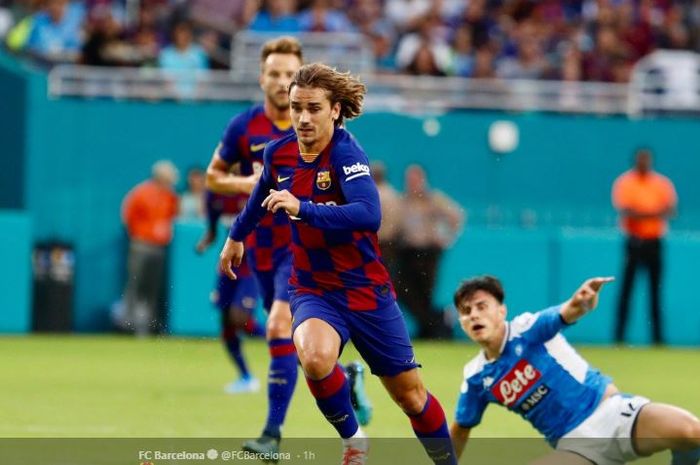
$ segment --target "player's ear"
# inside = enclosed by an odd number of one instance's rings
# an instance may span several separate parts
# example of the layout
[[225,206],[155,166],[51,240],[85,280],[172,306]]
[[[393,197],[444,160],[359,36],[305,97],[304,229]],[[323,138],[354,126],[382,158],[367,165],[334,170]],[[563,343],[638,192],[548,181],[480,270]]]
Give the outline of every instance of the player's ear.
[[337,121],[340,116],[341,106],[340,102],[336,102],[332,104],[331,111],[331,118],[334,122]]
[[507,314],[507,307],[505,304],[501,304],[499,307],[499,316],[504,319],[506,318]]

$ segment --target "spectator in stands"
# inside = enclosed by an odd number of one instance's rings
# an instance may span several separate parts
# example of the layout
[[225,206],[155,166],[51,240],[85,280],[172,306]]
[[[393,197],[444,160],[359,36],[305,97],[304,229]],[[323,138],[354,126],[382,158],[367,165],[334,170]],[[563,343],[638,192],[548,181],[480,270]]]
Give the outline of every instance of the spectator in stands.
[[663,249],[662,245],[667,229],[668,219],[675,214],[677,198],[673,183],[666,177],[652,170],[652,152],[645,148],[636,151],[634,167],[615,180],[612,191],[612,202],[620,216],[622,229],[626,237],[625,248],[625,262],[621,289],[619,297],[617,321],[615,332],[616,342],[623,342],[629,307],[629,300],[637,270],[645,267],[649,272],[650,294],[650,306],[652,321],[652,339],[655,344],[663,344],[663,335],[661,317],[661,302]]
[[312,0],[310,7],[299,14],[298,19],[302,31],[309,32],[326,32],[335,33],[354,32],[354,27],[346,15],[342,11],[330,8],[330,0]]
[[451,74],[463,77],[470,77],[474,73],[475,63],[474,52],[472,42],[472,32],[470,26],[463,24],[454,31],[451,43],[452,50],[451,67]]
[[405,190],[401,205],[401,224],[398,234],[403,242],[399,254],[399,283],[397,293],[401,301],[409,310],[418,323],[421,337],[435,338],[443,336],[447,334],[442,314],[433,308],[433,293],[440,261],[443,251],[450,246],[461,231],[464,220],[464,212],[458,204],[442,193],[429,188],[425,172],[421,166],[411,165],[405,170]]
[[446,32],[439,17],[435,13],[424,17],[420,24],[418,32],[407,34],[399,42],[396,59],[397,66],[402,70],[410,74],[439,76],[446,75],[450,68],[451,52],[446,39]]
[[594,49],[587,53],[584,57],[583,67],[585,80],[611,82],[625,82],[625,76],[620,72],[628,61],[629,53],[625,45],[621,42],[615,29],[611,26],[604,26],[597,31]]
[[294,33],[302,31],[296,12],[297,8],[297,4],[296,0],[265,0],[263,7],[257,14],[247,28],[253,31],[288,33]]
[[501,78],[508,79],[538,79],[543,77],[548,67],[543,51],[541,43],[537,36],[534,24],[530,22],[523,22],[518,27],[517,55],[514,57],[509,57],[505,58],[499,62],[496,71],[496,75]]
[[195,96],[197,80],[195,72],[199,70],[203,70],[208,69],[209,65],[206,53],[201,47],[193,42],[193,33],[191,24],[185,21],[177,23],[174,27],[172,35],[173,45],[167,47],[160,52],[158,60],[159,67],[167,71],[174,76],[174,86],[177,97],[187,98]]
[[47,0],[46,7],[34,16],[32,28],[26,44],[27,50],[34,56],[42,61],[50,64],[75,62],[79,57],[82,44],[82,31],[85,14],[84,7],[78,3],[70,3],[66,0]]
[[380,71],[393,70],[395,66],[392,53],[394,44],[396,37],[396,32],[394,27],[389,20],[382,16],[382,7],[381,0],[352,0],[351,6],[349,10],[349,14],[355,28],[360,32],[364,34],[371,43],[376,61],[376,66]]
[[127,268],[128,274],[124,294],[126,317],[126,329],[134,332],[138,335],[145,335],[163,328],[160,318],[160,299],[163,291],[166,254],[166,248],[172,237],[172,223],[178,212],[178,199],[174,189],[178,176],[178,171],[170,161],[160,160],[152,166],[152,178],[137,185],[126,196],[122,205],[122,217],[130,240]]
[[381,224],[378,233],[378,239],[383,261],[387,268],[394,283],[398,286],[398,279],[400,279],[398,273],[399,230],[401,219],[402,200],[396,189],[390,184],[386,178],[386,168],[383,163],[378,161],[371,164],[371,172],[376,184],[380,200],[381,214]]
[[494,55],[490,47],[484,46],[477,49],[474,56],[474,65],[473,72],[471,76],[472,78],[483,79],[491,79],[496,77],[494,66]]
[[204,170],[198,167],[193,167],[188,170],[187,175],[187,190],[181,195],[180,202],[179,218],[187,220],[196,220],[200,221],[206,217],[204,204],[205,186],[205,174]]
[[400,33],[412,32],[418,29],[424,18],[430,12],[431,6],[431,0],[387,0],[385,4],[384,14],[388,19]]
[[5,8],[11,13],[10,29],[6,32],[5,43],[8,49],[14,52],[18,52],[26,48],[26,45],[33,28],[35,13],[40,10],[42,5],[40,0],[24,0],[26,1],[12,2],[7,3]]

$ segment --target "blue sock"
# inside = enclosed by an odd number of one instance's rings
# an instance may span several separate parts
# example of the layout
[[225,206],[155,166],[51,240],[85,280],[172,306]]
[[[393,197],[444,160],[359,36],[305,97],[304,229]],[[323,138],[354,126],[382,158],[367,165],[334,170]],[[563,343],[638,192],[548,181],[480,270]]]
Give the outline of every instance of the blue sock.
[[320,380],[313,380],[307,377],[307,382],[319,408],[327,419],[338,432],[342,438],[349,438],[357,432],[359,426],[354,414],[351,403],[349,384],[342,368],[337,363],[332,372],[327,376]]
[[427,400],[422,412],[417,415],[409,415],[412,426],[417,437],[421,442],[431,460],[437,465],[457,465],[457,459],[450,438],[446,418],[444,412],[438,400],[428,393]]
[[700,461],[700,447],[687,451],[672,451],[672,460],[671,465],[697,465]]
[[291,339],[275,339],[268,341],[271,358],[268,379],[268,415],[263,434],[277,438],[281,438],[281,427],[283,423],[296,385],[298,364],[295,348]]
[[230,357],[240,372],[242,378],[250,378],[250,373],[241,349],[241,341],[237,334],[236,329],[232,326],[226,326],[222,332],[222,339]]

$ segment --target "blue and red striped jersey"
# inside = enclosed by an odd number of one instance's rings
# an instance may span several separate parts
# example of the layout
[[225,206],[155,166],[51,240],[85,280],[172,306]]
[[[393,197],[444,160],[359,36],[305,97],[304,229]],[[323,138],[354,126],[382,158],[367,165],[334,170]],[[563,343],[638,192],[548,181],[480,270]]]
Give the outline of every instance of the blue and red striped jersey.
[[263,173],[245,208],[232,227],[230,237],[239,242],[249,234],[266,211],[261,204],[271,188],[279,190],[287,189],[302,202],[298,218],[291,218],[293,267],[290,283],[293,292],[314,294],[328,299],[334,305],[354,311],[375,310],[395,302],[395,293],[387,271],[381,260],[377,234],[381,219],[380,206],[376,185],[371,177],[367,156],[351,134],[342,128],[336,128],[331,142],[313,162],[305,162],[300,155],[296,134],[269,143],[265,150]]
[[[235,117],[229,122],[218,148],[218,156],[230,164],[240,163],[241,175],[248,176],[262,169],[264,149],[267,143],[293,133],[291,125],[287,128],[283,128],[268,118],[264,111],[263,105],[255,105],[245,112]],[[262,218],[254,234],[249,235],[246,240],[246,247],[248,251],[248,260],[252,268],[258,271],[270,271],[288,255],[291,238],[291,232],[287,215],[280,213],[276,215],[269,214]]]

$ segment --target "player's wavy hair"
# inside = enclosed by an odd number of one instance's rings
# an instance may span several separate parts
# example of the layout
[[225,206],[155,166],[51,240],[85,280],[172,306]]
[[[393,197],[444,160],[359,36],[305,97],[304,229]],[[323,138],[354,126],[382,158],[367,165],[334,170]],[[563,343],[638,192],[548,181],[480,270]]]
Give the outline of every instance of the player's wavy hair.
[[302,46],[298,39],[291,36],[283,36],[264,43],[261,49],[260,58],[261,68],[264,67],[265,62],[268,57],[273,54],[289,54],[297,56],[302,63],[303,61],[303,57]]
[[460,286],[454,294],[454,304],[458,312],[464,300],[470,298],[479,290],[486,292],[492,295],[498,302],[502,304],[505,298],[505,294],[501,282],[496,277],[488,275],[484,275],[471,278],[462,282]]
[[289,87],[290,92],[295,86],[303,88],[319,88],[324,89],[332,105],[340,103],[340,116],[335,122],[335,126],[341,126],[345,119],[352,119],[361,115],[364,98],[366,91],[366,86],[357,78],[348,73],[343,73],[322,63],[312,63],[301,67],[294,76]]

